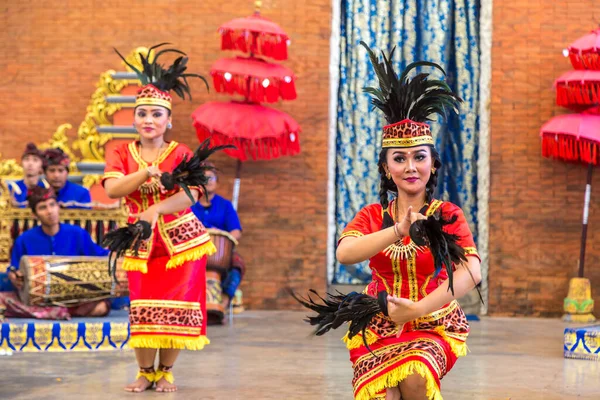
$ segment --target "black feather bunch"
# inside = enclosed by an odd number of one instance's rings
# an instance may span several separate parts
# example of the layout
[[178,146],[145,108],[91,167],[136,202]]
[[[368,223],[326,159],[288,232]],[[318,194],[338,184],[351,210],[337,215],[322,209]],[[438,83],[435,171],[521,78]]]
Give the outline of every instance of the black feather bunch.
[[225,145],[210,147],[210,138],[206,138],[196,150],[193,156],[188,160],[186,155],[177,166],[172,173],[165,172],[160,176],[161,183],[166,190],[173,190],[177,184],[184,190],[192,202],[195,203],[195,201],[188,186],[195,186],[202,187],[205,195],[208,195],[205,186],[208,182],[205,172],[214,170],[214,167],[204,164],[209,157],[216,152],[221,150],[236,147],[232,145]]
[[343,294],[338,291],[336,295],[327,293],[326,299],[319,295],[316,291],[311,289],[309,292],[315,295],[321,300],[323,304],[319,304],[308,294],[307,298],[300,297],[293,292],[290,293],[297,301],[305,307],[317,313],[316,317],[307,317],[306,321],[312,326],[317,326],[313,335],[320,336],[332,329],[336,329],[345,323],[350,322],[348,336],[351,340],[357,333],[362,333],[364,346],[370,351],[371,350],[366,341],[366,330],[372,320],[377,314],[382,313],[387,316],[387,292],[382,291],[375,297],[355,292],[347,294]]
[[[458,217],[455,215],[448,219],[443,218],[438,212],[424,220],[419,220],[410,225],[409,234],[412,240],[417,246],[428,246],[434,259],[435,275],[436,277],[444,267],[447,273],[449,284],[449,289],[454,296],[453,277],[453,267],[467,261],[464,249],[457,242],[459,238],[457,235],[447,233],[443,228],[456,222]],[[483,304],[483,299],[478,287],[477,290]],[[471,276],[475,283],[473,276]]]
[[[172,44],[165,42],[150,47],[147,54],[138,53],[143,68],[141,71],[126,60],[119,52],[116,48],[114,50],[119,56],[137,75],[143,85],[152,84],[162,91],[168,92],[172,90],[181,98],[185,100],[185,95],[192,99],[189,85],[188,78],[199,78],[204,82],[208,92],[209,88],[207,80],[201,75],[193,73],[186,73],[188,58],[184,52],[175,48],[165,48],[153,54],[152,51],[166,45]],[[180,55],[168,68],[158,63],[159,58],[165,53],[175,53]]]
[[150,237],[152,230],[150,223],[141,220],[133,224],[129,224],[125,227],[119,228],[106,234],[102,241],[102,246],[109,249],[109,259],[108,263],[109,273],[113,278],[115,282],[118,282],[116,271],[117,260],[126,253],[127,250],[132,250],[137,257],[142,242]]
[[359,42],[367,51],[379,82],[379,88],[369,87],[364,88],[363,91],[371,95],[371,104],[383,112],[388,123],[392,124],[407,119],[417,122],[425,122],[431,120],[429,116],[436,113],[446,119],[449,111],[458,114],[458,109],[462,99],[454,93],[448,85],[442,80],[428,79],[429,74],[423,73],[418,74],[411,79],[407,77],[414,68],[427,66],[435,68],[446,74],[443,68],[436,63],[424,61],[420,61],[409,64],[399,77],[394,71],[392,60],[395,48],[387,55],[382,51],[383,60],[379,61],[376,55],[364,41]]

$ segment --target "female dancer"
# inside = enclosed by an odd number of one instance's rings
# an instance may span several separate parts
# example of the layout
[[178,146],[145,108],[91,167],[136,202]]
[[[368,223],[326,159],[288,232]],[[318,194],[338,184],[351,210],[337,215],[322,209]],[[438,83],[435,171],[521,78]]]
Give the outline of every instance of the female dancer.
[[[372,279],[365,292],[374,297],[384,290],[388,293],[387,316],[379,312],[363,333],[345,337],[354,371],[353,383],[355,400],[384,399],[388,400],[441,399],[440,380],[453,366],[458,357],[466,354],[466,340],[469,330],[465,316],[456,300],[474,287],[480,280],[480,262],[470,230],[461,209],[452,203],[432,198],[442,160],[435,148],[427,118],[434,112],[444,116],[449,112],[456,112],[460,100],[443,81],[427,79],[427,73],[408,79],[409,72],[416,66],[432,66],[442,70],[437,64],[422,62],[409,65],[398,78],[391,63],[392,53],[380,63],[375,54],[363,43],[368,52],[380,83],[380,89],[370,88],[365,90],[373,95],[372,104],[384,112],[388,125],[383,128],[382,146],[377,167],[381,177],[380,202],[362,208],[341,234],[336,255],[340,263],[349,264],[370,260]],[[419,246],[412,241],[409,232],[411,224],[431,216],[453,222],[443,228],[464,251],[466,261],[453,265],[453,282],[449,282],[447,269],[436,268],[430,246]],[[395,198],[389,202],[387,192],[394,192]]]
[[[122,268],[127,271],[131,302],[130,315],[130,347],[134,348],[139,370],[136,380],[124,389],[133,392],[142,392],[156,384],[156,392],[171,392],[177,390],[171,370],[181,349],[200,350],[210,341],[206,338],[205,272],[206,256],[216,251],[204,227],[189,209],[197,201],[200,191],[198,187],[190,187],[194,201],[177,186],[172,190],[165,190],[159,179],[163,172],[172,172],[184,159],[189,159],[194,155],[188,147],[175,141],[166,142],[164,135],[171,127],[171,90],[183,98],[190,93],[186,78],[198,75],[185,73],[187,59],[184,53],[174,49],[162,50],[150,62],[151,51],[162,44],[150,49],[146,56],[139,54],[145,69],[141,71],[130,65],[138,74],[143,85],[136,98],[133,124],[140,136],[138,140],[120,146],[106,156],[106,166],[103,182],[107,195],[112,199],[123,198],[131,213],[130,224],[137,219],[151,223],[152,233],[137,252],[130,251],[126,253]],[[157,59],[167,51],[182,54],[167,70],[157,63]],[[158,369],[153,365],[158,351]]]

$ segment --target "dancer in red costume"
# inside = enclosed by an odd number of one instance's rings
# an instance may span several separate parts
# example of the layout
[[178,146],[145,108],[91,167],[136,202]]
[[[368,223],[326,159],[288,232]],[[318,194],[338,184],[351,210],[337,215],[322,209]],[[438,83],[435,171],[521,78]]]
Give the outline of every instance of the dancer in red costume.
[[[206,256],[212,254],[215,249],[204,227],[190,210],[190,206],[196,202],[202,191],[199,187],[190,187],[184,191],[179,185],[166,191],[160,180],[162,174],[173,171],[185,159],[189,159],[194,155],[188,147],[175,141],[165,141],[165,133],[172,128],[171,115],[172,100],[169,90],[183,98],[189,93],[188,79],[196,74],[185,74],[187,56],[181,56],[167,69],[157,64],[157,59],[165,52],[156,51],[156,58],[152,52],[142,56],[143,71],[136,71],[143,85],[135,99],[134,124],[140,139],[118,147],[106,157],[106,166],[103,182],[107,195],[111,198],[123,198],[131,213],[130,224],[138,220],[149,222],[153,230],[148,240],[144,241],[137,252],[131,251],[126,252],[122,268],[127,270],[131,302],[130,317],[130,347],[134,348],[140,370],[135,381],[124,389],[128,391],[141,392],[156,385],[156,391],[171,392],[177,390],[171,370],[181,349],[200,350],[209,342],[206,336],[205,281]],[[155,360],[158,351],[158,368],[155,370]],[[172,49],[168,52],[184,54],[178,50]]]
[[[355,400],[384,400],[441,399],[440,380],[467,351],[466,343],[469,327],[465,316],[456,300],[472,289],[480,280],[480,261],[469,227],[461,209],[456,205],[433,198],[441,162],[427,121],[431,114],[445,115],[457,111],[460,100],[443,81],[427,79],[428,74],[421,74],[409,80],[408,75],[414,67],[430,66],[442,70],[437,64],[421,62],[410,65],[398,77],[391,63],[392,53],[381,61],[363,42],[368,51],[381,87],[364,89],[373,95],[372,104],[384,112],[388,125],[383,128],[382,143],[378,166],[381,179],[380,202],[363,207],[345,229],[339,240],[336,256],[340,263],[349,265],[369,260],[373,279],[362,294],[329,295],[324,304],[318,304],[312,300],[298,299],[306,306],[318,312],[309,322],[318,326],[316,334],[320,335],[351,321],[349,332],[344,339],[349,350],[354,372],[353,384]],[[388,200],[388,192],[396,194],[392,200]]]

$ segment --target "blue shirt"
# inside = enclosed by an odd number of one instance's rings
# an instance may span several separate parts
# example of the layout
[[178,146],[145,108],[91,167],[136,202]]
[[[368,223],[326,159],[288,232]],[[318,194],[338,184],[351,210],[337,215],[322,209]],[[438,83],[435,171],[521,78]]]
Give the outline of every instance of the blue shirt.
[[204,207],[199,201],[190,208],[206,228],[216,228],[225,231],[230,232],[234,230],[242,230],[238,215],[230,201],[218,195],[215,195],[209,207]]
[[[14,182],[19,188],[21,190],[21,194],[17,194],[17,193],[13,191],[13,196],[17,203],[19,207],[23,208],[28,206],[27,201],[28,188],[23,179]],[[40,179],[37,184],[37,186],[46,188],[50,186],[42,179]]]
[[11,265],[18,269],[21,257],[25,255],[31,256],[44,255],[75,256],[104,256],[108,255],[109,251],[94,243],[89,233],[85,230],[77,226],[61,223],[59,230],[56,235],[52,236],[47,235],[40,226],[33,227],[18,236],[14,243],[11,255]]
[[[57,201],[59,204],[73,201],[78,203],[87,204],[91,203],[91,196],[89,190],[86,188],[73,182],[67,181],[64,187],[59,190],[57,194]],[[88,206],[71,205],[69,206],[63,206],[66,208],[91,208]]]

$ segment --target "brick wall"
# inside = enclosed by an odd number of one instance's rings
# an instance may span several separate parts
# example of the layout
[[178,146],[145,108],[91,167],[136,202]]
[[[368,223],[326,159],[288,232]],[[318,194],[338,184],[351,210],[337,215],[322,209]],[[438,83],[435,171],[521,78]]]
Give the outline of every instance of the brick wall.
[[[190,54],[190,71],[207,75],[211,64],[219,58],[233,53],[221,53],[217,27],[228,20],[252,14],[252,1],[145,1],[127,2],[112,0],[100,2],[87,0],[67,1],[47,0],[43,2],[23,1],[6,3],[1,14],[0,48],[5,56],[0,59],[0,147],[2,158],[19,157],[26,140],[45,142],[60,124],[70,122],[74,127],[69,134],[74,138],[100,73],[110,69],[122,69],[113,47],[127,53],[136,46],[148,46],[165,40]],[[328,65],[330,26],[330,1],[264,0],[262,14],[280,24],[290,36],[289,60],[284,62],[298,76],[296,101],[276,106],[294,116],[304,130],[301,136],[302,153],[295,157],[266,162],[247,162],[243,168],[239,212],[244,228],[244,236],[239,249],[248,264],[248,270],[243,287],[246,304],[253,308],[286,308],[292,304],[285,287],[324,289],[326,256]],[[201,82],[193,82],[193,103],[174,102],[173,138],[192,146],[198,143],[191,124],[190,115],[202,102],[228,97],[204,93]],[[223,172],[221,193],[231,197],[235,161],[220,155],[215,160]]]
[[[494,2],[493,17],[491,148],[491,158],[489,312],[496,315],[559,316],[562,312],[562,302],[567,293],[569,278],[576,276],[579,256],[582,213],[586,174],[586,167],[542,158],[539,129],[550,117],[568,112],[555,104],[554,79],[571,68],[569,61],[560,54],[568,44],[596,27],[600,18],[600,2],[593,0],[573,0],[566,2],[542,0],[540,1]],[[596,171],[593,183],[586,262],[586,277],[591,279],[596,304],[600,305],[600,201],[600,171]]]

